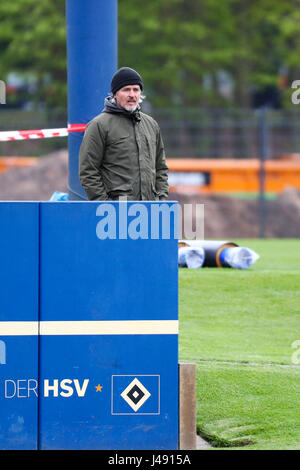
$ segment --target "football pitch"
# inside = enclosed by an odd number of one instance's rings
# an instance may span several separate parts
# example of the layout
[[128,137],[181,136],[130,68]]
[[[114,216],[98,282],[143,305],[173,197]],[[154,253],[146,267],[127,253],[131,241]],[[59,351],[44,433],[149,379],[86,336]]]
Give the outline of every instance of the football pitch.
[[197,433],[211,442],[213,447],[232,449],[300,449],[300,408],[299,404],[300,388],[300,240],[279,239],[281,240],[231,240],[255,250],[261,257],[248,271],[225,268],[179,269],[179,362],[194,362],[197,368]]

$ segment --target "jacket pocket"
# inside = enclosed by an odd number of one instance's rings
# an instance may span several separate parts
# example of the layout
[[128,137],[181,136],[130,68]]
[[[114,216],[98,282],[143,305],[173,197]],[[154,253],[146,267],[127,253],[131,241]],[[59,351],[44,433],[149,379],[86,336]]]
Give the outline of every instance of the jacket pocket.
[[123,134],[112,136],[114,137],[109,137],[107,140],[108,145],[112,145],[120,143],[122,143],[126,140],[129,139],[129,134],[123,133],[125,134],[121,133]]
[[128,135],[122,135],[108,140],[107,145],[111,152],[117,152],[121,154],[125,151],[124,150],[128,149],[130,145],[130,136]]
[[132,187],[130,184],[124,183],[126,184],[121,184],[117,186],[114,186],[110,191],[109,189],[108,194],[109,198],[113,199],[117,199],[121,196],[131,196],[132,194]]
[[151,200],[157,201],[159,200],[159,196],[158,192],[157,192],[154,184],[152,183],[151,188],[152,192],[152,196],[154,198]]
[[155,162],[156,150],[156,142],[152,139],[150,137],[146,136],[147,153],[149,158],[153,163]]

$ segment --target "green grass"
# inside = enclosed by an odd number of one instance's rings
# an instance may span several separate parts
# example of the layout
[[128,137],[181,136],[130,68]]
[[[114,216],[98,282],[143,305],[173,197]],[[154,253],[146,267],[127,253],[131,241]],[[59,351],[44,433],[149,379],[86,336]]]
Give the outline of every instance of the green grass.
[[[260,197],[260,193],[257,191],[242,191],[238,192],[236,191],[232,192],[226,191],[228,192],[218,192],[217,194],[220,196],[225,196],[240,199],[257,199]],[[276,192],[269,191],[265,191],[264,196],[265,199],[270,200],[275,200],[278,195]]]
[[216,446],[231,448],[244,445],[243,449],[300,449],[300,410],[299,404],[300,381],[300,365],[292,364],[292,343],[300,338],[300,240],[235,240],[241,245],[254,249],[261,257],[249,270],[206,268],[197,270],[179,269],[180,362],[195,362],[197,366],[197,421],[198,431]]

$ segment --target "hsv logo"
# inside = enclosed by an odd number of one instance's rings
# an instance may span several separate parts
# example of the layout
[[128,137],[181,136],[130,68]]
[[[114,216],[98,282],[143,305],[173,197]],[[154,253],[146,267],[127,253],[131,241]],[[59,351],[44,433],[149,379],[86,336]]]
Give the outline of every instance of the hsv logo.
[[[81,398],[85,396],[89,383],[90,379],[82,379],[84,380],[66,378],[61,380],[57,379],[44,379],[40,387],[36,379],[30,378],[32,379],[7,379],[3,381],[0,381],[0,399],[2,395],[6,399],[19,398],[25,398],[38,397],[39,394],[47,398],[55,398],[59,397],[68,398],[73,396]],[[101,393],[103,388],[100,384],[95,387],[97,393],[99,390]]]
[[142,415],[156,415],[160,414],[160,375],[113,375],[111,383],[111,415],[126,415],[131,414]]
[[121,394],[122,398],[126,401],[133,410],[136,411],[146,402],[151,395],[151,394],[142,384],[136,377],[126,388]]
[[44,397],[47,397],[52,394],[54,398],[59,395],[63,397],[69,397],[73,395],[73,393],[77,393],[77,397],[84,397],[86,392],[87,387],[90,380],[85,378],[81,386],[78,379],[64,379],[59,382],[58,379],[54,379],[51,385],[49,379],[44,379]]

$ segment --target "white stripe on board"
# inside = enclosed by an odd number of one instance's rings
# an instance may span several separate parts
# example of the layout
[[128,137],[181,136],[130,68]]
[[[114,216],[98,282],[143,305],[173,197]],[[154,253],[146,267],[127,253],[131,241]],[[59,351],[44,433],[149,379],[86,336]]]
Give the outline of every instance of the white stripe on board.
[[154,334],[178,334],[178,320],[135,320],[133,321],[52,321],[30,322],[20,322],[16,321],[10,322],[0,322],[0,336],[8,336],[41,335],[126,335],[143,334],[147,335]]
[[38,327],[39,323],[34,321],[10,321],[12,322],[1,321],[0,324],[0,336],[17,336],[34,335],[38,335]]

